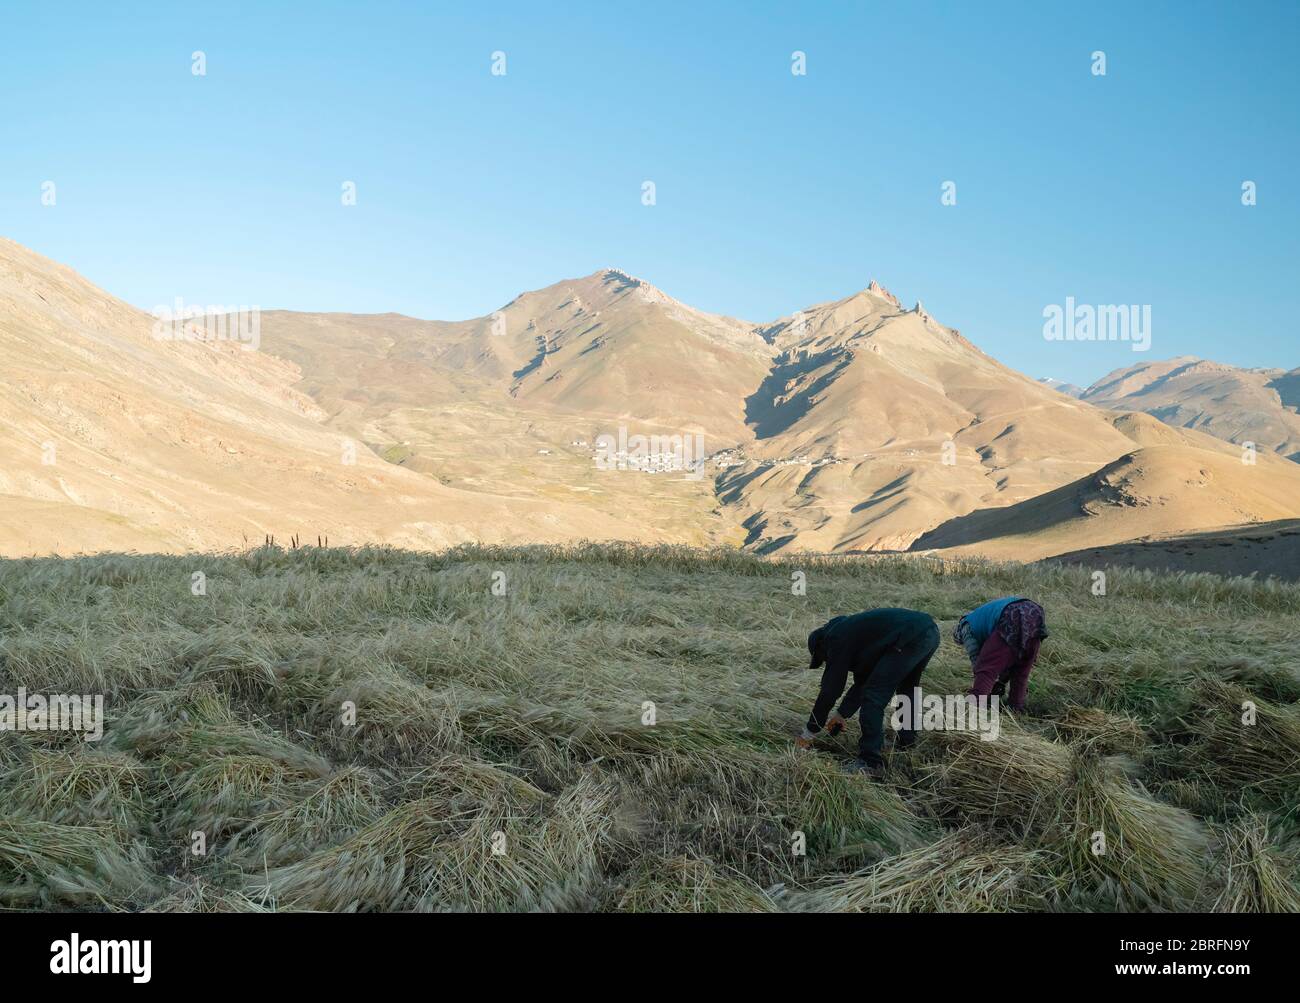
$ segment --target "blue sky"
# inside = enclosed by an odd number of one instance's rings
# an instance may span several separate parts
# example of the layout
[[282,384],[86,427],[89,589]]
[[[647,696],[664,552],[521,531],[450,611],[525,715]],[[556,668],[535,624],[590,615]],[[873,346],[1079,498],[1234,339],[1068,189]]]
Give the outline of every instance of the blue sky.
[[[1300,5],[1293,3],[490,3],[42,4],[9,1],[0,43],[0,233],[73,267],[112,293],[146,309],[173,301],[461,318],[489,313],[521,291],[616,265],[698,307],[761,322],[857,290],[874,277],[1021,371],[1084,383],[1132,362],[1190,353],[1242,365],[1297,366],[1300,127]],[[1070,295],[1079,303],[1152,305],[1152,349],[1143,355],[1122,344],[1046,342],[1042,309]],[[1258,205],[1241,205],[1242,181],[1257,183]],[[806,52],[807,76],[790,74],[792,51]],[[940,205],[941,183],[956,182],[957,205]],[[357,205],[341,206],[342,182],[357,183]],[[1106,76],[1091,74],[1092,51],[1106,52]],[[42,182],[56,183],[57,205],[41,205]],[[506,76],[489,73],[495,50],[506,52]],[[206,53],[207,76],[191,74],[193,51]],[[643,181],[656,183],[657,205],[641,204]]]

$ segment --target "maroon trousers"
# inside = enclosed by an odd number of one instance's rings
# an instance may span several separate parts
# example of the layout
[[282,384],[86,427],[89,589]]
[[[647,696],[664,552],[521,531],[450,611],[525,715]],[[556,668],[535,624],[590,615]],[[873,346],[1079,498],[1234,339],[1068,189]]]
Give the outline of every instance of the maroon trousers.
[[1001,636],[995,628],[981,648],[973,668],[974,681],[970,694],[977,696],[989,696],[999,683],[1010,683],[1009,703],[1013,710],[1020,711],[1024,709],[1027,694],[1029,678],[1039,653],[1040,638],[1033,638],[1025,641],[1023,650],[1018,654]]

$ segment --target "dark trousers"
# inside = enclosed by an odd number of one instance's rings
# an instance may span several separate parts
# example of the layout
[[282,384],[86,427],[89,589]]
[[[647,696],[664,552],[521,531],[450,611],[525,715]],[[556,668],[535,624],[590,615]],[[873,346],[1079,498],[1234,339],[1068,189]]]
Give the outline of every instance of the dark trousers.
[[882,751],[885,712],[895,694],[907,694],[913,703],[912,714],[907,717],[897,739],[898,746],[905,747],[915,741],[920,708],[916,706],[917,691],[924,669],[940,645],[940,634],[937,625],[901,647],[888,652],[879,659],[868,674],[854,682],[840,703],[839,712],[847,720],[859,711],[861,730],[859,757],[873,766],[883,765]]

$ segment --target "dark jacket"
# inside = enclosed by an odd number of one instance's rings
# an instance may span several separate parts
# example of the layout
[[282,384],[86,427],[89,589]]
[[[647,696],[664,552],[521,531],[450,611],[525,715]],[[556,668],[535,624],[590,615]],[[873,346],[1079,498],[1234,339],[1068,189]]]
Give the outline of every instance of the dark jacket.
[[[836,617],[810,634],[808,641],[811,658],[810,669],[825,663],[820,690],[809,721],[809,728],[815,731],[823,727],[833,705],[843,692],[850,674],[854,676],[854,691],[859,692],[875,665],[886,655],[899,653],[914,645],[931,632],[938,633],[935,621],[926,613],[904,608],[883,608],[865,611],[851,616]],[[854,705],[845,716],[850,716],[858,708]]]

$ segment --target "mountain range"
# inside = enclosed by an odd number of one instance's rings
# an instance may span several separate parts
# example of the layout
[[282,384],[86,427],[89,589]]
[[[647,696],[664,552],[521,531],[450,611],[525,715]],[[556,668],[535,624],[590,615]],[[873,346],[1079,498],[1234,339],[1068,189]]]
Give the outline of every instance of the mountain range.
[[[0,549],[7,556],[113,550],[180,551],[236,548],[275,537],[434,548],[471,540],[513,543],[608,539],[747,547],[761,552],[918,550],[1035,559],[1154,537],[1300,518],[1299,370],[1242,370],[1186,358],[1122,369],[1084,390],[1030,378],[999,363],[917,303],[909,308],[875,281],[853,295],[762,324],[705,313],[614,267],[519,295],[488,316],[449,323],[402,316],[260,312],[255,344],[201,335],[161,337],[157,317],[119,301],[70,270],[11,242],[0,240]],[[700,444],[689,463],[672,462],[681,442]],[[629,458],[626,444],[652,444]]]
[[1289,371],[1278,369],[1246,369],[1186,356],[1119,369],[1075,394],[1077,398],[1102,407],[1142,411],[1173,425],[1196,429],[1237,444],[1253,443],[1256,449],[1272,451],[1300,461],[1300,367]]

